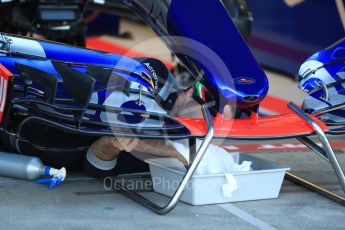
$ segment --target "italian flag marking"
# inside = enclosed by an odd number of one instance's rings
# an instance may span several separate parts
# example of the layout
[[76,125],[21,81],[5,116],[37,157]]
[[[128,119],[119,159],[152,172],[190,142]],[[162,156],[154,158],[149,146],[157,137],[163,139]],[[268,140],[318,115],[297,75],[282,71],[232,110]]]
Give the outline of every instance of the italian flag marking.
[[196,83],[196,91],[198,96],[204,101],[206,101],[205,91],[206,93],[206,91],[204,86],[198,81]]

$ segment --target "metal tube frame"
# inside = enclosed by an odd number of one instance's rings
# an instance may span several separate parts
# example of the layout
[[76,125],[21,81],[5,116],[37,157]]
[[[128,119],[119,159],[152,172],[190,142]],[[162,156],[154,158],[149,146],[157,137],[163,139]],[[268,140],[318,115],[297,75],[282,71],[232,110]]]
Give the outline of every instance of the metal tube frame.
[[[188,182],[193,175],[199,164],[203,158],[206,151],[213,138],[214,134],[214,130],[213,121],[212,117],[207,107],[203,105],[203,114],[206,121],[207,127],[207,134],[204,139],[200,147],[196,153],[194,159],[195,160],[191,159],[191,163],[179,186],[170,200],[165,206],[160,206],[148,199],[135,192],[129,190],[126,186],[119,183],[114,184],[115,189],[129,198],[132,199],[147,208],[157,213],[157,214],[164,215],[168,213],[174,209],[178,202]],[[191,141],[189,146],[193,146],[192,149],[195,147],[195,142]]]
[[[309,143],[304,139],[299,139],[299,140],[312,150],[317,153],[325,159],[326,157],[333,168],[340,184],[344,192],[345,192],[345,176],[343,171],[333,150],[324,131],[322,129],[315,121],[294,104],[295,103],[290,102],[288,105],[293,111],[303,119],[310,125],[312,126],[315,131],[318,138],[322,145],[323,149],[322,153],[316,148],[314,148],[318,145],[309,145],[311,141],[312,140],[308,139],[310,141]],[[323,154],[325,153],[326,155]]]
[[299,141],[311,150],[316,153],[323,159],[330,163],[326,152],[319,146],[313,141],[307,137],[300,137],[296,139]]

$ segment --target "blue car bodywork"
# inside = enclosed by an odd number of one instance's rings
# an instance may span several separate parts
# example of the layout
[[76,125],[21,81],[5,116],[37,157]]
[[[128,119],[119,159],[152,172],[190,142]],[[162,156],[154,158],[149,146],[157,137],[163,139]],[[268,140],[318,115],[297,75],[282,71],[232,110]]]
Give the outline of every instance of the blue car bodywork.
[[[61,155],[63,151],[67,151],[69,162],[71,154],[76,154],[78,160],[94,140],[102,136],[120,136],[129,137],[182,139],[191,137],[191,131],[176,118],[168,115],[156,102],[149,106],[141,101],[155,101],[157,92],[157,76],[139,60],[120,55],[107,53],[36,39],[20,37],[0,33],[0,63],[15,75],[10,82],[0,135],[2,142],[19,152],[35,152],[41,157],[48,152],[54,152],[50,155]],[[260,103],[265,97],[269,88],[267,78],[232,21],[221,1],[172,0],[158,1],[151,0],[141,1],[123,1],[144,19],[163,40],[171,50],[213,97],[215,103],[211,104],[215,112],[222,113],[225,105],[229,104],[235,107],[238,111],[257,112]],[[50,142],[45,139],[48,133],[74,138],[82,138],[76,145],[66,146],[64,142]],[[47,134],[39,133],[35,137],[32,127],[38,127],[47,130]],[[213,16],[206,17],[211,11]]]
[[[202,71],[203,75],[200,80],[216,98],[217,110],[221,112],[224,105],[230,103],[242,108],[253,107],[261,102],[268,92],[268,83],[266,75],[258,64],[230,18],[221,1],[207,2],[174,0],[175,1],[130,1],[129,6],[141,15],[163,39],[167,45],[180,59],[196,78]],[[25,56],[33,58],[64,61],[70,63],[93,64],[109,67],[117,66],[121,59],[121,68],[125,68],[134,72],[150,74],[140,64],[132,59],[114,54],[106,54],[99,52],[42,41],[27,40],[28,43],[37,43],[29,49],[25,47],[31,47],[20,38],[10,46],[17,47],[18,53],[21,57],[17,59],[8,59],[4,57],[0,60],[3,64],[16,74],[15,62],[25,63],[51,73],[56,73],[49,62],[25,60]],[[206,51],[198,50],[195,44],[202,46]],[[214,13],[212,17],[204,17],[210,12]],[[9,55],[15,56],[15,52]],[[142,82],[146,88],[148,85]]]
[[[0,43],[0,61],[14,76],[9,85],[6,108],[3,116],[1,137],[2,142],[19,152],[36,154],[42,158],[46,155],[60,155],[59,159],[69,159],[68,161],[58,161],[64,165],[70,163],[72,154],[78,158],[93,141],[101,136],[114,136],[181,139],[190,137],[190,131],[156,104],[149,108],[135,103],[139,96],[144,100],[154,100],[156,90],[155,86],[156,76],[138,60],[116,54],[112,54],[35,39],[1,34]],[[124,1],[129,7],[140,15],[166,43],[167,45],[196,78],[203,84],[214,98],[213,109],[222,113],[224,105],[230,104],[244,110],[257,111],[259,104],[268,92],[268,80],[233,23],[221,1],[201,1],[191,0],[149,1]],[[77,145],[65,146],[66,142],[47,141],[48,133],[69,138],[80,138]],[[124,84],[116,87],[122,91],[118,94],[111,82]],[[32,133],[41,128],[47,132]],[[205,16],[212,11],[212,17]],[[117,122],[110,122],[113,118]]]
[[305,99],[303,103],[303,109],[310,114],[319,114],[318,117],[329,125],[335,124],[338,125],[345,122],[344,101],[345,103],[345,39],[342,39],[331,46],[314,54],[303,63],[300,69],[299,74],[302,78],[299,84],[299,88],[309,94]]

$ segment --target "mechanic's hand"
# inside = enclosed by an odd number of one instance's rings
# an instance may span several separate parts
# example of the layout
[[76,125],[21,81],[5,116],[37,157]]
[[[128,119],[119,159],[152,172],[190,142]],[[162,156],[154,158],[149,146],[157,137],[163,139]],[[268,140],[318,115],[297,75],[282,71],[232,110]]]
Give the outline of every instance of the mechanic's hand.
[[138,147],[133,154],[134,155],[138,158],[142,160],[144,160],[148,158],[152,158],[152,156],[159,157],[170,157],[175,158],[181,162],[185,165],[188,165],[188,162],[186,158],[172,146],[167,144],[165,140],[158,140],[144,139],[140,139],[138,146]]
[[194,89],[195,88],[191,87],[186,90],[180,93],[177,98],[170,112],[171,117],[172,116],[194,118],[201,118],[203,117],[201,104],[194,100],[192,96],[193,96]]
[[232,119],[234,118],[234,114],[230,105],[226,105],[224,108],[224,112],[223,117],[226,121],[228,119]]
[[113,145],[118,148],[122,151],[131,152],[139,147],[138,145],[139,143],[139,139],[137,138],[133,138],[115,137],[117,138],[113,138]]

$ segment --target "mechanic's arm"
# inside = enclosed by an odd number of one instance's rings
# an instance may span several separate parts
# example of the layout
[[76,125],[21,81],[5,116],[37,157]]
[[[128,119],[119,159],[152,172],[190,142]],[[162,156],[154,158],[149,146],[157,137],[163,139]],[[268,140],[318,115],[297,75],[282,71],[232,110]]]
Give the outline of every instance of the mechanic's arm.
[[186,158],[178,151],[164,140],[143,139],[139,139],[138,147],[134,149],[134,152],[133,152],[135,156],[141,158],[145,158],[146,156],[139,157],[141,156],[135,153],[139,152],[143,154],[147,154],[148,156],[167,157],[171,157],[175,158],[181,162],[185,165],[188,165],[188,162]]
[[[92,151],[96,156],[102,160],[106,161],[110,161],[118,158],[118,155],[123,151],[131,153],[133,152],[140,153],[156,156],[167,157],[173,157],[181,161],[186,166],[188,162],[174,147],[167,144],[165,140],[154,140],[133,138],[111,137],[103,137],[96,141],[92,145]],[[140,158],[139,154],[135,154],[136,156]]]
[[130,152],[137,147],[139,140],[140,139],[134,138],[126,138],[106,137],[102,137],[93,143],[91,147],[92,151],[96,156],[102,160],[106,161],[110,161],[118,158],[118,155],[123,151]]

